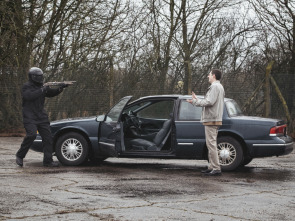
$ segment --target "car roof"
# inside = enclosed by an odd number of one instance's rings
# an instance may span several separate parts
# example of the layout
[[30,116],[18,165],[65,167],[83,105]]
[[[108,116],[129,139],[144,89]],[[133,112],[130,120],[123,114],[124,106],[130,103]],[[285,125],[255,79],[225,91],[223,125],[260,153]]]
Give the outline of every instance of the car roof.
[[[178,98],[181,99],[190,99],[193,97],[190,95],[182,95]],[[195,95],[200,98],[204,98],[204,95]],[[224,98],[225,101],[232,100],[234,99],[228,98]]]
[[[191,99],[192,97],[193,96],[189,95],[173,94],[169,95],[153,95],[141,97],[133,101],[132,102],[132,103],[135,102],[146,99],[170,99],[168,98],[173,99]],[[204,95],[197,95],[197,97],[202,98],[204,98]],[[231,100],[233,99],[227,98],[225,98],[225,101]]]

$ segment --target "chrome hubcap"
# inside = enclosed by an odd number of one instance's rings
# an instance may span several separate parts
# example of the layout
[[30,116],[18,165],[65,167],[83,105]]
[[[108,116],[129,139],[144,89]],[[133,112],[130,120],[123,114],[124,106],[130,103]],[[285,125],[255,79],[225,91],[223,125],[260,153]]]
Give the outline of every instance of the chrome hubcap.
[[236,150],[234,146],[232,144],[224,142],[225,143],[222,143],[218,144],[218,150],[219,160],[221,165],[229,165],[234,162],[234,161],[236,158]]
[[62,154],[64,158],[70,161],[74,161],[80,158],[82,154],[83,150],[82,145],[80,141],[74,138],[70,138],[66,140],[65,140],[62,145],[61,150]]

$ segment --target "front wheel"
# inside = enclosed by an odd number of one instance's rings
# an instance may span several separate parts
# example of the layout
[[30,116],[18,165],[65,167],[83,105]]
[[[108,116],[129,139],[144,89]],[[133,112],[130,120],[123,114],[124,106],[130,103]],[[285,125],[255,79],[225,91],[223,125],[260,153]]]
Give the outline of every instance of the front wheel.
[[90,162],[94,164],[98,164],[98,165],[102,163],[102,162],[108,158],[109,157],[93,157],[91,154],[88,158]]
[[225,137],[219,137],[217,141],[218,145],[218,152],[220,165],[222,170],[225,171],[230,171],[234,170],[239,166],[240,166],[243,160],[243,152],[241,144],[235,139],[231,137],[227,136],[223,136]]
[[72,166],[80,165],[88,159],[88,150],[89,152],[88,144],[85,138],[80,134],[74,132],[70,132],[70,133],[65,134],[59,138],[56,144],[56,155],[58,159],[62,164]]

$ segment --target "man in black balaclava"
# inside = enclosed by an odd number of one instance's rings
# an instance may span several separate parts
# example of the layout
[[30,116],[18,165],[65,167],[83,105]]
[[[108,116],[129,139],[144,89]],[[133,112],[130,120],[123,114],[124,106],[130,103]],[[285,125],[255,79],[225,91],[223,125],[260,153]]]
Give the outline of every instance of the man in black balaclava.
[[23,159],[25,157],[37,135],[37,129],[42,138],[43,150],[44,154],[43,163],[44,166],[53,167],[59,166],[58,162],[54,162],[52,157],[53,147],[52,148],[53,143],[48,116],[44,108],[45,97],[52,97],[56,96],[62,92],[67,85],[62,85],[58,88],[54,89],[47,86],[43,86],[43,81],[44,79],[43,72],[40,68],[32,67],[29,71],[29,81],[24,84],[22,88],[22,105],[23,121],[26,134],[20,148],[16,154],[16,162],[19,166],[23,166]]

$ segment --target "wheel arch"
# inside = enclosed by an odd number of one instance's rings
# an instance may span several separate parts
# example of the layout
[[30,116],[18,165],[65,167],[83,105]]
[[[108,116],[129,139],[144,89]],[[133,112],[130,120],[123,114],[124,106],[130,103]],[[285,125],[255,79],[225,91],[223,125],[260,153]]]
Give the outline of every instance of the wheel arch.
[[63,129],[58,131],[54,136],[53,144],[54,150],[54,152],[56,148],[56,144],[59,138],[65,134],[72,132],[78,133],[79,134],[83,136],[87,142],[89,149],[89,151],[92,151],[92,145],[89,138],[88,134],[84,131],[78,128],[65,128]]
[[[218,138],[221,137],[227,136],[231,137],[235,139],[241,144],[243,151],[244,156],[249,155],[248,148],[247,150],[247,146],[244,140],[239,134],[229,131],[219,131],[218,134]],[[208,148],[206,146],[206,142],[203,147],[203,150],[202,159],[208,159]]]
[[221,137],[227,136],[231,137],[235,139],[241,144],[243,151],[244,156],[249,155],[249,152],[246,144],[244,140],[239,134],[229,131],[219,131],[218,134],[218,138]]

